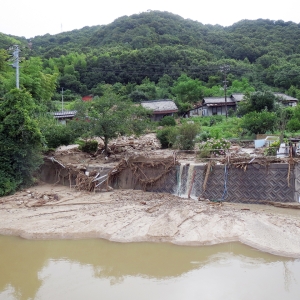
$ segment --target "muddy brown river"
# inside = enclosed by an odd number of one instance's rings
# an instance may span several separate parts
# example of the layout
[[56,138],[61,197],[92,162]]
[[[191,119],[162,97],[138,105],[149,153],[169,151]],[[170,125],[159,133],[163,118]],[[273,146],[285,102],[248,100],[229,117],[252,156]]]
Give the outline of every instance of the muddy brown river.
[[8,236],[0,236],[0,299],[118,299],[181,299],[191,300],[196,299],[273,299],[300,299],[300,260],[285,258],[264,253],[239,243],[230,243],[213,246],[195,247],[180,246],[164,243],[116,243],[98,239],[76,240],[26,240],[21,238]]

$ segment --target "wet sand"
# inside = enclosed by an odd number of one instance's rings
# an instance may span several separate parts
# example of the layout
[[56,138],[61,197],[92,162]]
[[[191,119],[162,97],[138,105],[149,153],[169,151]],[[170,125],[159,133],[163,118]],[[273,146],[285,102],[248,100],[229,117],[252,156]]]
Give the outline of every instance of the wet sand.
[[27,239],[65,239],[104,238],[112,241],[123,242],[139,242],[143,241],[166,242],[183,245],[209,245],[237,241],[269,253],[289,257],[300,258],[300,210],[294,210],[261,205],[223,203],[222,205],[203,201],[197,201],[190,199],[184,199],[168,194],[161,194],[131,190],[115,190],[110,192],[96,193],[79,192],[64,186],[55,186],[47,184],[41,184],[9,196],[0,198],[0,234],[20,236]]

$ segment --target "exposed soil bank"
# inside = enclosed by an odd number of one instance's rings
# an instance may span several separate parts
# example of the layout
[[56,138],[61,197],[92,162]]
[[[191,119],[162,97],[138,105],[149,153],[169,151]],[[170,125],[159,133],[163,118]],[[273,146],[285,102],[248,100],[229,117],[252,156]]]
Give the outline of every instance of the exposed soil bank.
[[119,190],[103,193],[96,193],[78,192],[67,187],[41,184],[26,191],[19,192],[14,195],[0,198],[0,234],[11,235],[16,235],[29,239],[94,238],[104,238],[112,241],[125,242],[150,241],[157,242],[168,242],[184,245],[208,245],[234,241],[239,241],[263,251],[278,255],[291,257],[300,258],[300,210],[283,209],[260,205],[225,203],[221,205],[180,198],[172,195],[152,193],[133,190]]

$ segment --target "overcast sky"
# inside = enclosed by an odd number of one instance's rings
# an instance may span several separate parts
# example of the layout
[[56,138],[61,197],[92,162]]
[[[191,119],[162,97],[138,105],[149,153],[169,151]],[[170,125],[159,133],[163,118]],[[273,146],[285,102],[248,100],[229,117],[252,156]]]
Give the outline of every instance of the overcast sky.
[[245,19],[250,19],[252,20],[261,18],[265,19],[291,21],[296,23],[300,23],[300,0],[287,0],[283,1],[269,0],[254,0],[250,1],[232,0],[208,0],[204,1],[188,0],[152,0],[148,1],[138,0],[84,0],[86,1],[54,0],[49,1],[41,0],[0,0],[1,11],[0,26],[0,32],[18,36],[24,36],[28,38],[49,33],[54,34],[75,29],[79,29],[86,26],[109,24],[119,17],[144,12],[148,10],[156,10],[172,12],[186,18],[198,21],[204,24],[219,24],[223,26],[228,26],[238,21]]

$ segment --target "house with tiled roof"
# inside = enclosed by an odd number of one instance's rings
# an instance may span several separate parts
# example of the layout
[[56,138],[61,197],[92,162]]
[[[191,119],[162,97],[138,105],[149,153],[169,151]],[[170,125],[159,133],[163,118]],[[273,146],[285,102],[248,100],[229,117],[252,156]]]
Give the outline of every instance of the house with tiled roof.
[[226,101],[225,102],[225,97],[204,97],[202,103],[202,114],[203,116],[222,115],[226,115],[226,105],[227,107],[227,112],[231,109],[235,111],[236,110],[237,102],[234,97],[227,97]]
[[277,97],[278,101],[279,101],[285,106],[297,106],[298,100],[298,99],[291,96],[285,95],[287,94],[279,93],[275,93],[273,94]]
[[143,101],[141,102],[141,106],[147,109],[152,111],[152,115],[151,119],[155,121],[160,121],[163,117],[168,116],[173,116],[175,112],[176,113],[178,112],[178,108],[174,102],[173,100],[167,99],[163,99],[159,100],[155,100]]

